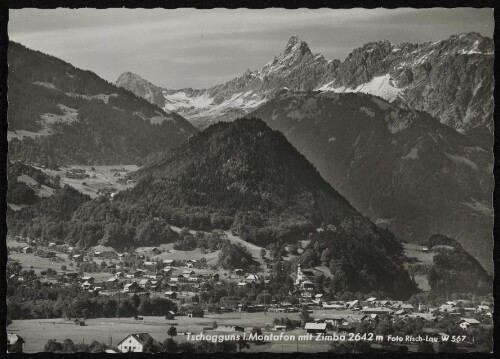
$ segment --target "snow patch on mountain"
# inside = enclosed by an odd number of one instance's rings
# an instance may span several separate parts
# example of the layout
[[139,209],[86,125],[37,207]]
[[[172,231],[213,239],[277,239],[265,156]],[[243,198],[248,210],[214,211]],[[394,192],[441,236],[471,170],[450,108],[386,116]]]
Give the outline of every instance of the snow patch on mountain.
[[165,104],[164,109],[168,111],[176,111],[180,108],[195,108],[199,109],[209,107],[214,101],[214,99],[205,93],[201,95],[189,96],[183,91],[181,91],[171,94],[165,94],[164,92]]
[[469,159],[461,156],[454,155],[447,153],[445,153],[446,157],[451,160],[457,164],[462,164],[467,166],[475,170],[479,169],[478,168],[477,164]]
[[394,81],[389,73],[384,75],[372,78],[369,82],[361,84],[355,88],[343,87],[345,86],[337,87],[333,87],[334,80],[316,89],[323,92],[352,93],[360,93],[358,92],[374,95],[382,98],[390,102],[394,101],[401,96],[403,89],[398,88],[394,86]]
[[406,160],[411,159],[411,160],[415,160],[419,158],[418,153],[418,147],[413,147],[408,154],[403,157],[402,158]]

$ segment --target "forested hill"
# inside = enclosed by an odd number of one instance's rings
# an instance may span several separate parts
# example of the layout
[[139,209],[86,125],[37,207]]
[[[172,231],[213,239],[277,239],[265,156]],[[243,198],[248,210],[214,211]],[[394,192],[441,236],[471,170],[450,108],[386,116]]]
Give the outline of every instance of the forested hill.
[[465,251],[460,243],[454,239],[443,235],[432,235],[429,239],[428,246],[429,250],[435,253],[433,260],[433,265],[428,274],[429,283],[433,292],[441,295],[448,296],[452,293],[473,293],[479,295],[492,292],[492,287],[493,279],[475,258]]
[[168,213],[180,224],[195,228],[221,227],[234,229],[246,240],[264,245],[279,239],[289,240],[298,239],[318,227],[327,224],[340,225],[349,219],[356,218],[367,234],[377,239],[377,228],[361,215],[321,177],[314,167],[292,146],[280,132],[271,130],[263,121],[256,119],[239,119],[232,123],[219,123],[194,136],[183,146],[149,160],[135,176],[139,181],[135,188],[119,196],[118,200],[130,202],[144,202],[157,204],[163,213]]
[[117,87],[89,71],[81,70],[57,58],[27,48],[15,42],[9,42],[8,55],[9,72],[8,77],[8,86],[9,156],[14,160],[52,166],[56,164],[111,164],[136,163],[139,159],[156,152],[163,151],[179,145],[197,131],[188,121],[176,114],[168,114],[158,107],[122,88]]

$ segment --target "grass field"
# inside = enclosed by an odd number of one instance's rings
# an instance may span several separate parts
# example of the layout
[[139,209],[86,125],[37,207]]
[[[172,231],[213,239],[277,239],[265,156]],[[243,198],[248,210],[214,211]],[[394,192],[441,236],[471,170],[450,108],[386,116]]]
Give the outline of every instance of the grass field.
[[[115,345],[129,334],[134,333],[146,332],[150,334],[158,341],[162,342],[168,337],[166,333],[171,323],[176,323],[177,332],[183,331],[198,334],[202,332],[206,334],[228,334],[220,330],[202,331],[206,327],[211,327],[213,322],[217,322],[219,328],[223,326],[236,325],[243,326],[247,335],[253,327],[261,327],[264,333],[269,331],[264,329],[267,325],[271,326],[274,318],[288,317],[295,320],[299,320],[299,313],[258,313],[234,312],[219,314],[206,314],[204,318],[190,318],[186,316],[180,316],[173,320],[167,320],[162,317],[154,317],[146,316],[143,321],[136,321],[131,318],[99,318],[86,320],[86,326],[75,326],[72,322],[62,319],[20,320],[14,320],[12,324],[8,326],[7,331],[18,334],[26,340],[25,351],[30,353],[42,351],[45,344],[49,339],[56,339],[62,341],[67,338],[79,343],[83,342],[88,343],[95,340]],[[245,350],[251,352],[260,352],[264,351],[277,352],[292,352],[297,350],[297,342],[273,342],[260,345],[252,344],[250,349]],[[329,343],[309,342],[300,342],[298,350],[311,352],[326,351],[330,347]],[[316,318],[320,318],[338,312],[321,310],[311,314]],[[302,328],[285,333],[299,335],[304,334]],[[187,336],[179,335],[174,339],[178,342],[187,341]]]
[[[421,245],[408,243],[404,243],[403,246],[405,256],[409,258],[415,258],[420,263],[424,265],[429,265],[429,266],[433,264],[433,260],[435,253],[431,251],[427,252],[423,252],[422,249],[427,247]],[[430,290],[430,287],[426,275],[419,274],[415,274],[414,278],[416,283],[419,289],[426,292]]]
[[60,262],[56,262],[49,258],[44,258],[36,256],[32,253],[11,253],[9,255],[9,259],[19,261],[23,268],[28,269],[33,266],[34,271],[38,274],[43,270],[50,268],[56,270],[57,272],[61,272],[61,266],[65,264],[68,268],[68,270],[72,270],[69,266],[69,262],[68,258],[66,254],[59,254],[59,256],[65,260]]
[[[58,170],[40,169],[49,175],[53,177],[57,175],[61,176],[61,185],[68,185],[83,193],[89,195],[92,199],[98,196],[98,190],[106,188],[114,188],[118,191],[133,187],[133,184],[124,184],[118,183],[118,180],[122,178],[129,172],[137,170],[139,166],[133,165],[114,165],[110,166],[72,166],[62,167]],[[81,179],[69,178],[65,176],[66,171],[70,169],[84,169],[91,177]],[[111,171],[114,170],[118,170],[120,169],[125,169],[125,171]]]
[[435,253],[431,251],[427,252],[423,252],[422,249],[427,247],[416,244],[408,243],[404,243],[403,245],[404,251],[406,256],[410,258],[417,258],[417,260],[423,264],[429,264],[429,265],[433,264],[433,259],[435,255]]

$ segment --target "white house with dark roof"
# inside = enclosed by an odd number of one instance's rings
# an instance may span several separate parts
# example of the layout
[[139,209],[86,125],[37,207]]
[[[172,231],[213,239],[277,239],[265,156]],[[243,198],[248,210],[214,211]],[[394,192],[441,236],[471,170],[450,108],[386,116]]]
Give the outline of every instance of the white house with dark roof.
[[245,278],[246,282],[251,283],[253,283],[259,280],[259,277],[255,274],[250,274]]
[[7,336],[7,353],[22,353],[23,351],[23,345],[25,342],[23,338],[17,334],[15,333],[8,333]]
[[326,329],[327,323],[306,323],[304,328],[307,332],[308,333],[325,333],[326,331]]
[[135,334],[131,334],[118,343],[117,347],[122,353],[135,352],[144,352],[144,347],[148,341],[156,342],[149,333],[137,333]]

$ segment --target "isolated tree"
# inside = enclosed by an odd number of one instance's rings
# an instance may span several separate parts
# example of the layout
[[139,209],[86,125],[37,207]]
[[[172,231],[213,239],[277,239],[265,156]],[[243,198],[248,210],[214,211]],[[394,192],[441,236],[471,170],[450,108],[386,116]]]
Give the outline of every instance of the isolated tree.
[[438,352],[453,353],[457,353],[458,349],[456,344],[450,341],[446,341],[439,344],[438,348]]
[[83,318],[83,319],[87,319],[89,318],[89,314],[90,314],[88,309],[84,308],[81,313]]
[[418,347],[417,352],[422,353],[434,353],[434,347],[432,343],[428,342],[420,342],[418,345]]
[[[253,327],[251,331],[252,334],[257,336],[257,337],[262,335],[262,329],[259,327]],[[254,341],[258,343],[262,341],[260,339],[256,339],[256,340]]]
[[49,339],[51,340],[48,340],[44,347],[44,352],[58,352],[62,351],[63,347],[63,345],[59,342],[55,341],[57,340]]
[[300,314],[300,318],[303,323],[304,324],[311,321],[312,319],[310,315],[305,307],[304,306],[301,310]]
[[242,337],[244,336],[239,336],[239,338],[237,342],[238,350],[240,353],[243,349],[250,348],[250,345],[249,345],[247,340]]
[[175,327],[173,326],[169,327],[169,328],[167,332],[167,336],[168,335],[172,338],[177,335],[177,331]]
[[173,353],[177,352],[178,346],[176,342],[171,338],[166,338],[163,344],[163,348],[165,352],[172,353]]
[[143,352],[150,353],[155,353],[159,352],[161,348],[160,347],[152,338],[148,338],[147,342],[144,344],[143,348]]
[[264,259],[266,255],[266,251],[265,248],[262,248],[260,251],[260,256],[263,260]]

